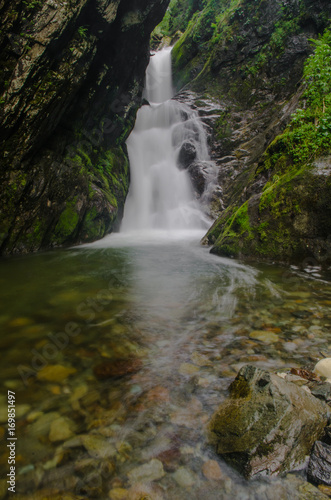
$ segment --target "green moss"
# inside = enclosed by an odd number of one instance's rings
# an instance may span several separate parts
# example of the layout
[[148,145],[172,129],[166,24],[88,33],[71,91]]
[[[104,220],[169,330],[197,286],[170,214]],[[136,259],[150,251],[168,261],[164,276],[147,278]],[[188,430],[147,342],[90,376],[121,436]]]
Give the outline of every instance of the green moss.
[[77,227],[79,220],[79,215],[76,208],[77,197],[73,198],[73,199],[66,203],[66,207],[63,212],[62,212],[54,231],[54,238],[58,242],[64,242],[73,234]]

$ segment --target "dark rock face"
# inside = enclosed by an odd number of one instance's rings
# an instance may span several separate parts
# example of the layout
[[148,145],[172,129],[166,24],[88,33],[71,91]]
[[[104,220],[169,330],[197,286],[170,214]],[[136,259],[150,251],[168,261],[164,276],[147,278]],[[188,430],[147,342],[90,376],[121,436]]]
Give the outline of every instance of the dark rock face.
[[249,365],[240,370],[235,380],[230,387],[230,398],[221,405],[214,415],[210,427],[212,440],[216,446],[217,452],[227,461],[241,472],[245,477],[250,478],[256,476],[273,475],[292,470],[305,462],[305,457],[309,454],[314,442],[323,435],[323,431],[328,419],[328,407],[301,388],[290,382],[286,382],[278,376]]
[[179,168],[185,169],[186,168],[194,161],[197,155],[196,149],[193,143],[187,141],[182,144],[179,154],[178,158]]
[[331,486],[331,446],[327,444],[320,441],[317,441],[314,445],[313,451],[309,461],[308,472],[308,479],[312,482],[316,484],[323,484]]
[[2,28],[0,38],[0,56],[4,70],[0,79],[0,138],[2,154],[0,169],[1,194],[0,199],[0,253],[4,254],[34,251],[42,248],[97,239],[113,229],[122,211],[128,188],[129,174],[125,146],[125,141],[133,126],[136,110],[140,105],[145,69],[149,59],[149,34],[164,15],[169,0],[154,1],[138,0],[78,0],[70,3],[49,1],[24,3],[15,0],[0,5]]
[[[331,4],[326,0],[305,0],[299,3],[295,0],[285,2],[266,0],[257,4],[249,0],[245,0],[230,13],[222,14],[221,8],[207,4],[173,49],[174,78],[178,89],[185,85],[179,96],[195,91],[194,101],[209,132],[210,157],[218,167],[218,182],[221,189],[221,199],[214,198],[212,210],[217,219],[205,238],[215,254],[235,257],[298,263],[309,261],[315,265],[331,263],[330,230],[330,158],[321,158],[316,162],[314,172],[303,174],[279,183],[268,199],[263,194],[264,189],[278,172],[260,168],[265,153],[290,122],[292,115],[298,107],[303,106],[301,99],[304,89],[300,85],[305,60],[313,50],[309,40],[324,32],[331,14]],[[207,33],[211,18],[216,26],[215,32]],[[198,44],[204,39],[203,48]]]
[[194,189],[199,198],[204,192],[208,181],[208,170],[209,166],[208,162],[194,162],[189,166],[187,170],[191,180]]

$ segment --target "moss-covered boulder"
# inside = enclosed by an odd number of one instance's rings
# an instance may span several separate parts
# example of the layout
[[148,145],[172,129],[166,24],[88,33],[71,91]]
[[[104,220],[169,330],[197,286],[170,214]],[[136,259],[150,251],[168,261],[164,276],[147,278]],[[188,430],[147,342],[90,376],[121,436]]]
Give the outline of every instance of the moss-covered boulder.
[[[223,213],[207,234],[208,242],[213,245],[211,253],[233,257],[244,257],[269,259],[284,262],[303,262],[315,264],[328,264],[331,260],[331,241],[329,237],[331,233],[331,159],[321,159],[313,166],[291,171],[281,176],[275,175],[264,187],[262,193],[253,196],[241,206],[232,206]],[[321,164],[329,167],[320,169]]]
[[217,453],[238,470],[247,478],[258,476],[275,475],[290,471],[303,464],[315,441],[322,435],[328,420],[328,409],[327,405],[291,382],[287,382],[278,376],[252,366],[248,365],[240,370],[236,378],[230,387],[230,397],[218,409],[214,415],[210,424],[211,440],[216,446]]

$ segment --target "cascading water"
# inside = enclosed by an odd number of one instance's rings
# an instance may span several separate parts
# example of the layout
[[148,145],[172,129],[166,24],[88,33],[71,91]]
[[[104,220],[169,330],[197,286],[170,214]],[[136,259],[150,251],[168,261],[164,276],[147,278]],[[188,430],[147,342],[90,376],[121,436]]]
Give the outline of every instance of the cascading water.
[[151,104],[143,106],[138,112],[135,126],[127,142],[131,173],[131,183],[121,228],[121,233],[162,230],[172,231],[187,230],[206,230],[211,222],[202,210],[194,194],[192,184],[187,171],[177,168],[180,149],[184,143],[189,141],[195,151],[197,162],[209,161],[205,132],[197,114],[187,106],[172,99],[171,49],[167,48],[152,56],[146,75],[145,97]]

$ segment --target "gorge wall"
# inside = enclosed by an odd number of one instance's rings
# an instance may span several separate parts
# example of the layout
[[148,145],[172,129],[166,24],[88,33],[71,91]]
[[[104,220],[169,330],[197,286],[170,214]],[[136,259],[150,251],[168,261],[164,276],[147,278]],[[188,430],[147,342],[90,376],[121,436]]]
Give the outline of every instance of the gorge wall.
[[149,34],[161,20],[170,0],[45,0],[1,0],[0,5],[2,24],[0,34],[0,59],[3,70],[0,77],[0,133],[1,153],[0,176],[0,253],[5,254],[30,252],[50,247],[90,241],[100,238],[113,229],[120,219],[129,185],[129,172],[125,141],[133,126],[136,112],[140,105],[145,71],[149,58]]
[[[220,255],[286,262],[331,263],[331,184],[330,175],[331,121],[331,90],[329,74],[331,67],[331,40],[327,32],[317,47],[315,57],[308,59],[315,49],[310,39],[316,39],[330,26],[331,6],[327,0],[211,0],[206,2],[172,0],[169,13],[157,29],[170,38],[180,37],[173,49],[173,66],[179,96],[198,110],[209,132],[211,155],[218,168],[218,189],[212,201],[212,210],[217,219],[204,240],[212,246],[212,252]],[[292,114],[298,109],[295,119]]]

